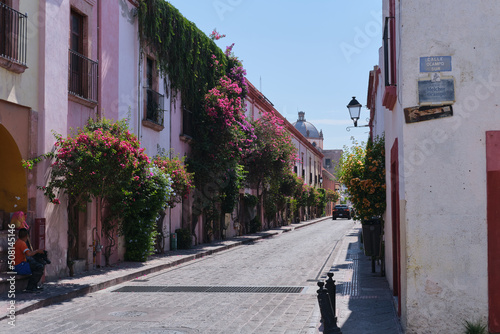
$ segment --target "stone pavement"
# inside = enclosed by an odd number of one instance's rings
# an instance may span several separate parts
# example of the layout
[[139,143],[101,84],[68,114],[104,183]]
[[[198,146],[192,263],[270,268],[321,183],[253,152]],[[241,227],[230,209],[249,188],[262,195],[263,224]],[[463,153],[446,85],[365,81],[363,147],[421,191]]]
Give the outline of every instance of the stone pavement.
[[[392,296],[385,278],[380,277],[380,269],[376,275],[371,273],[371,262],[369,258],[363,255],[359,238],[361,227],[359,223],[355,223],[349,233],[340,241],[329,259],[326,269],[331,265],[330,270],[334,272],[337,283],[337,309],[338,323],[344,334],[355,333],[359,334],[378,333],[390,334],[395,333],[402,333],[393,305]],[[180,250],[153,257],[146,263],[134,263],[124,262],[110,268],[102,268],[90,271],[76,276],[45,283],[45,290],[39,294],[16,293],[15,300],[15,310],[17,315],[97,291],[156,272],[172,267],[244,244],[260,239],[270,237],[332,218],[328,217],[308,221],[255,234],[234,238],[211,244],[200,245],[189,250]],[[10,301],[3,295],[0,299],[0,307],[6,311]],[[319,321],[315,333],[323,332]],[[0,320],[7,318],[7,314],[2,312]]]
[[334,273],[334,279],[337,285],[336,312],[339,326],[343,334],[402,334],[403,332],[395,309],[394,300],[386,278],[381,276],[381,268],[379,264],[376,265],[376,272],[372,274],[372,266],[371,257],[365,256],[360,240],[361,230],[361,224],[356,222],[351,231],[342,240],[330,271]]
[[[244,244],[252,243],[257,240],[274,236],[300,228],[328,219],[328,217],[320,218],[285,226],[253,234],[228,239],[208,244],[202,244],[187,250],[170,251],[160,255],[153,255],[149,261],[144,263],[132,262],[124,262],[108,267],[104,267],[84,272],[74,276],[44,283],[44,289],[41,293],[35,294],[16,292],[15,299],[15,312],[17,316],[40,308],[94,292],[159,271],[172,267]],[[11,300],[5,296],[0,296],[0,320],[6,319],[8,314],[3,312],[8,307]]]

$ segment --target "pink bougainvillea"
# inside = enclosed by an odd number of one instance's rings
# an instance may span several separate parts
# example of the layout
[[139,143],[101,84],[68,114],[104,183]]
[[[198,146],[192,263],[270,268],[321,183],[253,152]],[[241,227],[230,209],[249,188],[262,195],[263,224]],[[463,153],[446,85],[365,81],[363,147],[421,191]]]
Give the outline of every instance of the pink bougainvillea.
[[209,36],[212,40],[218,40],[225,37],[227,36],[224,34],[220,34],[215,28]]
[[187,172],[186,168],[183,162],[184,160],[177,157],[169,158],[161,156],[156,156],[153,161],[155,165],[172,179],[172,186],[173,192],[168,200],[169,207],[174,207],[176,203],[180,203],[184,197],[186,199],[190,192],[194,188],[193,177],[193,173]]

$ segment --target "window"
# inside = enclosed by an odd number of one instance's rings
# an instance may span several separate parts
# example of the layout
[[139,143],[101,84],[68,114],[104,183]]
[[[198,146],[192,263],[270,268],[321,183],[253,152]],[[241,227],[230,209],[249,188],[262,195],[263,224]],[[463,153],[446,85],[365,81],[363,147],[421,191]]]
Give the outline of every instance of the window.
[[0,65],[7,68],[17,73],[23,73],[26,67],[27,39],[27,15],[22,14],[11,7],[13,2],[5,0],[0,0],[0,55],[3,59],[0,61]]
[[384,71],[385,87],[382,105],[393,111],[397,100],[397,93],[396,88],[397,80],[396,57],[396,33],[395,10],[395,0],[390,0],[389,5],[389,16],[385,17],[385,21],[383,34],[384,54]]
[[86,37],[85,33],[86,25],[86,17],[71,9],[70,20],[69,62],[69,80],[68,89],[70,94],[86,100],[92,103],[97,103],[97,83],[98,69],[97,62],[93,61],[85,56]]
[[327,159],[329,158],[325,159],[325,164],[326,168],[330,168],[331,166],[331,159]]
[[395,59],[395,49],[394,26],[394,17],[386,17],[385,22],[383,38],[384,42],[384,70],[385,86],[392,86],[396,84]]
[[71,11],[70,22],[71,26],[70,33],[70,50],[77,52],[75,53],[83,54],[83,28],[84,20],[83,16],[79,14],[74,11]]
[[156,68],[156,63],[154,59],[147,57],[146,60],[146,67],[145,71],[146,77],[146,92],[145,119],[148,121],[160,126],[163,126],[164,122],[164,96],[157,92],[158,88],[158,78]]
[[184,107],[183,110],[182,128],[183,134],[184,136],[191,137],[193,136],[193,114],[191,111]]

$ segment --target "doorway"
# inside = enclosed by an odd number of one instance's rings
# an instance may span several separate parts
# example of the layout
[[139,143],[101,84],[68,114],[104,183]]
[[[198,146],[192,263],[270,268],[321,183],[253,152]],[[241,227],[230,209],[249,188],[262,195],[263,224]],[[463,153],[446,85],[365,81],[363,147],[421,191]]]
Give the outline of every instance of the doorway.
[[400,276],[401,278],[400,259],[400,218],[399,195],[399,172],[398,149],[398,139],[396,138],[391,149],[391,176],[390,174],[391,182],[391,215],[392,237],[393,271],[393,296],[397,296],[398,306],[398,316],[401,316],[401,283]]
[[488,131],[486,134],[486,152],[487,186],[487,238],[488,244],[487,248],[488,254],[488,278],[489,324],[489,332],[494,333],[500,333],[500,243],[498,242],[500,239],[500,131]]

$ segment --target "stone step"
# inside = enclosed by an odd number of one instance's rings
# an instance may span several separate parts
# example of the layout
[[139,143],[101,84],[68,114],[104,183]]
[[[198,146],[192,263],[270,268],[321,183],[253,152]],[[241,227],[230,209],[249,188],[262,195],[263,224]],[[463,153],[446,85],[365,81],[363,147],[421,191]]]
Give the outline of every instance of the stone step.
[[[19,292],[25,290],[27,286],[30,275],[10,275],[6,273],[0,273],[0,296],[6,296],[8,292],[12,292],[14,291]],[[10,280],[13,276],[14,280]],[[10,285],[13,284],[13,286]]]

